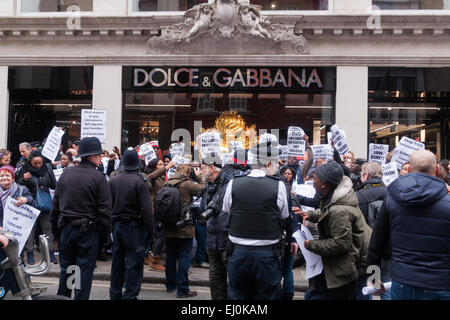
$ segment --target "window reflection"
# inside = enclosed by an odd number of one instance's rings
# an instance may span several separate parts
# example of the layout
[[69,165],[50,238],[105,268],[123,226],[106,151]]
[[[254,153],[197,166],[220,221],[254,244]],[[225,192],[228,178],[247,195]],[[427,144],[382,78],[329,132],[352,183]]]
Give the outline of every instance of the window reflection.
[[446,10],[450,9],[450,0],[373,0],[372,3],[382,9],[389,10],[408,10],[406,9],[415,10],[435,10],[446,9]]
[[[328,0],[250,0],[250,3],[256,5],[260,5],[263,10],[328,10]],[[203,3],[208,3],[208,0],[133,0],[132,5],[132,11],[185,11],[196,5]]]

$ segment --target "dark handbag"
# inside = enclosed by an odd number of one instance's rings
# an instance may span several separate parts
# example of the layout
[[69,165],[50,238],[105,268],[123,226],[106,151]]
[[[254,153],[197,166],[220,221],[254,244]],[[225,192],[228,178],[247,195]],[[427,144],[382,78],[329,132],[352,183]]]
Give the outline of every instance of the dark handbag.
[[44,191],[40,190],[38,185],[37,178],[36,181],[36,199],[35,197],[36,203],[36,208],[42,211],[43,212],[50,212],[52,208],[52,198],[50,194]]

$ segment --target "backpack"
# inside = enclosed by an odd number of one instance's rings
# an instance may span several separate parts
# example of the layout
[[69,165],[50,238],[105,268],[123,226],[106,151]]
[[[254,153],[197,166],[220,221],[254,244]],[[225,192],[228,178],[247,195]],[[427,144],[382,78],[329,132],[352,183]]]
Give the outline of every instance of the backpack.
[[376,220],[379,214],[380,209],[383,203],[383,201],[381,200],[376,200],[378,201],[374,201],[368,204],[368,225],[373,229],[375,225]]
[[177,187],[181,182],[173,185],[167,183],[156,193],[155,204],[155,215],[154,213],[155,220],[160,221],[163,225],[170,226],[175,226],[178,221],[180,220],[182,211],[182,203],[180,193]]

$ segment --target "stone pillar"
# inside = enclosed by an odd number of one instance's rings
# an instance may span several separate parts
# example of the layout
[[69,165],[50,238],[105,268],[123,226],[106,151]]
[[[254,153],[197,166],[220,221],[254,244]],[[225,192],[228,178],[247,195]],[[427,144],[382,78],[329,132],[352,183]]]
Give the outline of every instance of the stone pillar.
[[112,153],[112,147],[117,146],[120,148],[121,144],[122,112],[122,66],[97,66],[94,66],[93,95],[93,109],[107,110],[107,115],[106,120],[107,124],[106,131],[106,142],[102,147]]
[[9,103],[8,80],[8,66],[0,66],[0,148],[7,148],[8,136],[8,131],[9,109]]
[[340,128],[345,130],[349,146],[349,150],[354,152],[357,159],[359,157],[367,159],[368,145],[368,67],[339,67],[338,65],[337,70],[336,114],[336,122]]

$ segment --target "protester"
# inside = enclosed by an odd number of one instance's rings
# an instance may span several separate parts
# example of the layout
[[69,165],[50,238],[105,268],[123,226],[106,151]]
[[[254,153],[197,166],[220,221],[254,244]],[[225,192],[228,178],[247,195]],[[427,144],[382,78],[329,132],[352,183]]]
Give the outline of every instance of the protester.
[[283,175],[286,180],[286,186],[287,194],[290,194],[291,192],[293,183],[296,179],[296,174],[293,168],[292,168],[288,166],[286,167],[285,167],[281,170],[281,174]]
[[67,152],[61,156],[60,162],[57,166],[57,169],[65,169],[73,166],[72,161],[73,163],[73,158],[71,153]]
[[24,142],[20,144],[19,145],[19,151],[21,155],[21,158],[16,165],[16,171],[17,171],[27,163],[28,161],[29,156],[32,150],[32,146],[28,142]]
[[409,170],[410,166],[409,162],[407,162],[403,164],[400,171],[399,175],[402,176],[403,176],[409,173]]
[[[76,139],[71,143],[71,148],[69,149],[73,149],[77,152],[75,153],[78,153],[80,145],[80,140]],[[77,154],[73,155],[76,156],[76,155]]]
[[276,300],[281,299],[281,269],[280,262],[282,246],[279,240],[282,233],[281,222],[289,217],[289,208],[286,190],[284,183],[274,176],[278,169],[280,151],[276,143],[265,142],[254,147],[251,151],[255,156],[252,171],[242,175],[234,177],[228,184],[224,198],[222,210],[230,214],[230,233],[229,237],[232,244],[233,250],[228,262],[229,285],[228,290],[228,300]]
[[0,149],[0,167],[10,165],[12,153],[8,150],[4,149]]
[[30,153],[29,160],[17,173],[15,179],[18,184],[26,186],[35,200],[37,208],[41,211],[26,243],[27,255],[27,262],[30,264],[34,264],[34,237],[36,229],[36,225],[39,224],[43,233],[49,238],[48,242],[50,250],[51,263],[57,263],[57,260],[54,254],[53,243],[53,237],[51,231],[50,216],[50,211],[47,209],[37,207],[39,205],[37,197],[38,191],[45,193],[51,202],[50,189],[55,189],[56,181],[51,164],[44,164],[44,158],[40,152],[36,150]]
[[292,156],[288,157],[288,166],[292,168],[295,172],[296,176],[296,180],[294,180],[294,183],[299,184],[303,184],[305,178],[314,161],[314,155],[311,148],[309,144],[309,137],[306,135],[304,135],[304,139],[306,143],[305,158],[303,165],[300,165],[299,161],[300,163],[299,157],[294,157]]
[[[153,232],[153,215],[152,204],[149,193],[146,178],[138,174],[140,166],[140,162],[138,154],[133,148],[124,152],[123,165],[124,170],[120,172],[109,181],[112,200],[113,241],[113,255],[111,269],[110,300],[136,300],[140,291],[143,274],[143,267],[145,255],[144,248],[144,228],[146,228],[149,235],[151,236]],[[122,294],[122,289],[125,283],[125,292]]]
[[391,151],[386,154],[385,164],[386,164],[390,163],[393,155],[393,151]]
[[1,201],[0,212],[0,227],[3,227],[4,209],[6,204],[6,200],[10,197],[16,201],[15,205],[19,207],[24,204],[27,204],[33,207],[34,199],[29,191],[27,187],[19,185],[14,182],[15,174],[15,168],[9,165],[0,167],[0,197]]
[[[175,165],[173,162],[170,162],[166,165],[164,165],[163,161],[158,158],[154,158],[147,165],[145,173],[146,173],[150,189],[150,195],[153,205],[154,205],[157,192],[163,187],[166,182],[166,172]],[[165,268],[161,263],[161,257],[162,251],[166,243],[166,240],[163,232],[162,231],[162,226],[159,221],[155,221],[153,233],[154,237],[153,246],[148,253],[148,260],[147,262],[151,270],[159,271],[164,272]]]
[[449,182],[450,181],[449,176],[449,170],[448,165],[449,167],[449,161],[447,160],[442,160],[438,163],[439,169],[438,177],[442,179],[446,184],[446,188],[447,186],[448,193],[450,193],[450,189]]
[[73,166],[78,166],[81,162],[81,158],[77,157],[76,157],[74,158],[73,159]]
[[[425,150],[420,150],[413,153],[409,159],[410,166],[408,174],[397,179],[389,185],[387,198],[381,209],[373,231],[369,249],[367,265],[380,265],[383,256],[390,242],[392,250],[391,269],[392,281],[391,296],[393,300],[429,300],[450,299],[450,238],[448,224],[450,220],[450,197],[444,182],[436,176],[439,169],[434,154]],[[385,290],[382,285],[381,293]]]
[[305,240],[305,248],[321,256],[323,263],[323,272],[310,280],[310,286],[305,295],[306,300],[333,300],[337,299],[348,300],[355,300],[359,276],[365,273],[364,267],[371,231],[358,207],[358,203],[356,195],[352,189],[352,184],[350,179],[344,175],[341,165],[333,161],[316,168],[314,175],[314,186],[317,192],[322,195],[320,209],[306,213],[297,209],[296,213],[301,214],[305,220],[318,223],[320,238],[316,240]]
[[[172,226],[163,225],[163,229],[166,239],[167,253],[165,273],[166,277],[165,285],[168,293],[174,292],[176,289],[178,298],[186,298],[196,296],[198,292],[189,290],[189,284],[188,273],[191,262],[191,254],[195,230],[193,225],[187,225],[183,228],[179,228]],[[189,180],[190,167],[186,164],[179,164],[175,175],[169,179],[167,183],[172,186],[178,188],[183,206],[184,208],[192,202],[192,197],[198,195],[204,186],[204,184],[198,184]]]
[[[67,288],[67,281],[71,274],[66,271],[69,266],[77,265],[81,271],[80,288],[75,288],[74,300],[88,300],[90,295],[94,270],[98,253],[99,241],[99,233],[109,235],[111,228],[111,196],[106,179],[96,168],[101,163],[102,150],[100,141],[94,137],[86,137],[81,140],[80,144],[79,155],[82,159],[80,165],[69,168],[63,172],[56,187],[51,214],[52,230],[53,234],[59,237],[60,280],[57,294],[71,298],[72,288]],[[108,239],[103,239],[104,243]]]

